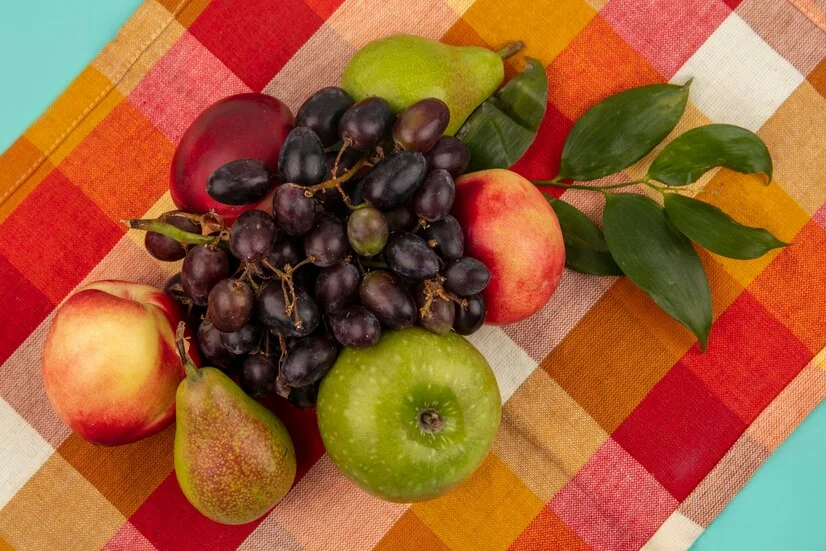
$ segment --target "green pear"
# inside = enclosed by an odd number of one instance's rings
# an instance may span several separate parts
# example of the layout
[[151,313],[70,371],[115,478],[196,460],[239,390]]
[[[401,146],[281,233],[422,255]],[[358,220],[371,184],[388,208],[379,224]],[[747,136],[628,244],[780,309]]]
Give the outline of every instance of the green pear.
[[[484,48],[467,46],[453,46],[422,37],[407,35],[392,35],[368,43],[353,56],[342,75],[342,87],[357,101],[374,95],[387,100],[395,111],[401,111],[420,100],[431,97],[439,98],[450,108],[450,119],[445,135],[453,135],[471,113],[501,85],[504,77],[503,59],[498,53]],[[514,52],[507,48],[500,53],[506,57]]]
[[296,473],[296,460],[292,441],[285,427],[275,415],[247,395],[224,373],[213,367],[196,368],[184,349],[182,322],[178,331],[178,349],[184,361],[187,375],[178,388],[176,398],[176,430],[174,442],[174,463],[177,479],[185,496],[196,509],[210,519],[225,524],[243,524],[261,517],[285,496],[291,487]]

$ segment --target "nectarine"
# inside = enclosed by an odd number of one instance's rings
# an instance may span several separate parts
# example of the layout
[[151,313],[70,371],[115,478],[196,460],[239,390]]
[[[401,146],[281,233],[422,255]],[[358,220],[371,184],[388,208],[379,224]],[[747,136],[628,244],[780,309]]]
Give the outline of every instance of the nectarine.
[[[66,300],[54,317],[44,344],[42,369],[46,393],[57,414],[79,435],[92,442],[107,445],[125,444],[160,431],[174,419],[176,389],[184,374],[184,368],[177,352],[174,329],[182,318],[182,314],[174,300],[167,294],[150,286],[120,281],[99,281],[87,285]],[[190,354],[196,355],[197,347],[191,346]]]
[[277,174],[279,153],[282,145],[293,126],[293,117],[288,107],[276,98],[259,92],[230,96],[219,101],[204,110],[192,123],[182,137],[175,151],[171,165],[170,191],[173,200],[180,209],[193,213],[204,213],[214,210],[228,221],[232,221],[243,212],[255,208],[271,210],[272,194],[268,195],[258,203],[236,206],[221,203],[213,199],[207,192],[207,182],[212,173],[226,164],[241,159],[255,159],[264,163],[272,174]]
[[541,193],[532,183],[516,173],[502,169],[492,169],[463,175],[457,180],[454,214],[463,228],[465,236],[465,254],[483,262],[491,272],[490,283],[483,292],[487,310],[486,322],[493,324],[509,324],[525,319],[539,310],[550,298],[559,284],[565,261],[563,238],[556,215]]

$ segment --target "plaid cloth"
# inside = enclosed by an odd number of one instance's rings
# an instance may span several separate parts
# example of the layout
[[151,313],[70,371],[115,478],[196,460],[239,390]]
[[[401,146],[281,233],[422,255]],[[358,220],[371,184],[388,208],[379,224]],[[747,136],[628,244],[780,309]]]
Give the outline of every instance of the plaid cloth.
[[[4,319],[0,344],[0,549],[275,549],[486,550],[687,548],[795,426],[826,396],[826,297],[826,31],[826,13],[816,0],[236,0],[146,0],[117,36],[0,160],[0,299]],[[692,336],[625,279],[588,277],[567,271],[552,301],[532,319],[502,328],[487,327],[471,338],[493,365],[505,400],[503,421],[493,452],[469,482],[442,498],[409,506],[378,501],[349,483],[324,454],[312,412],[292,410],[275,399],[269,402],[294,434],[299,463],[298,481],[290,494],[263,519],[243,526],[220,526],[199,515],[181,495],[172,467],[173,428],[130,446],[103,448],[85,443],[56,418],[45,397],[40,376],[40,349],[53,312],[76,286],[105,276],[160,285],[179,265],[158,263],[144,252],[140,232],[126,233],[118,219],[154,216],[173,207],[167,190],[170,159],[178,139],[198,112],[224,95],[261,90],[281,98],[294,110],[313,90],[336,83],[349,57],[369,40],[394,32],[414,33],[454,43],[496,47],[519,37],[529,44],[526,53],[546,63],[550,84],[549,110],[536,143],[515,169],[531,179],[554,176],[566,131],[591,104],[616,91],[649,83],[695,79],[687,112],[674,134],[710,122],[734,123],[758,132],[773,153],[776,181],[764,187],[759,178],[715,170],[690,190],[750,225],[763,226],[793,245],[752,261],[735,261],[700,252],[711,282],[716,316],[707,353],[700,354]],[[598,217],[600,194],[567,191],[563,198]],[[642,176],[651,155],[620,177]],[[521,60],[508,61],[508,74],[516,74]]]

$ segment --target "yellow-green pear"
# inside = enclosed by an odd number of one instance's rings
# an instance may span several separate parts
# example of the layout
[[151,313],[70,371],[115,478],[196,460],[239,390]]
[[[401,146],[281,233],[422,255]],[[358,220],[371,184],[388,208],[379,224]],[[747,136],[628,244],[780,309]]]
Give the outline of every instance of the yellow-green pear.
[[448,45],[422,36],[393,35],[370,42],[358,51],[349,62],[342,75],[342,87],[357,101],[370,96],[378,96],[388,101],[393,109],[398,112],[423,99],[433,97],[441,99],[450,109],[450,121],[444,134],[453,135],[473,110],[498,89],[504,78],[503,56],[509,55],[522,46],[517,42],[498,53],[481,47]]

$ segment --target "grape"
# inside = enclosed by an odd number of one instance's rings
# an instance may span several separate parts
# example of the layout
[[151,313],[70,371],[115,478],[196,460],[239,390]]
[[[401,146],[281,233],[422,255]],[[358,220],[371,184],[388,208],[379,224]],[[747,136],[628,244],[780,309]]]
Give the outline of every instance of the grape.
[[304,235],[312,228],[316,214],[316,207],[313,199],[305,196],[305,188],[292,184],[284,184],[278,188],[273,198],[273,214],[279,228],[289,235],[294,236]]
[[296,327],[294,316],[285,314],[286,306],[280,281],[273,281],[265,284],[258,293],[255,304],[259,320],[274,332],[282,333],[286,337],[302,337],[310,334],[317,327],[319,319],[319,313],[315,302],[306,291],[300,288],[295,288],[296,300],[296,306],[298,310],[298,315],[302,323],[301,328]]
[[411,280],[421,280],[433,278],[439,273],[439,261],[437,256],[428,246],[427,242],[420,237],[411,233],[394,232],[389,238],[384,251],[384,259],[388,266],[394,273]]
[[220,336],[222,342],[225,349],[234,354],[240,355],[248,353],[260,342],[261,328],[257,323],[252,322],[245,325],[237,331],[233,332],[222,332]]
[[235,257],[245,263],[255,263],[268,255],[272,248],[276,238],[276,227],[275,222],[271,216],[260,210],[254,209],[242,213],[233,224],[230,235],[230,250]]
[[314,257],[313,263],[321,267],[331,266],[343,260],[348,250],[343,222],[330,213],[326,213],[321,216],[313,229],[305,236],[304,245],[305,254],[309,257]]
[[461,257],[464,251],[464,238],[462,230],[457,220],[452,215],[447,215],[442,219],[428,225],[423,234],[424,238],[444,260],[450,260]]
[[212,289],[208,296],[208,311],[211,322],[218,329],[223,332],[232,332],[240,330],[249,320],[252,312],[254,297],[253,292],[249,285],[237,279],[228,278],[218,282]]
[[253,397],[262,397],[268,395],[273,391],[277,374],[277,370],[274,361],[268,356],[261,354],[250,355],[243,363],[241,375],[241,386],[247,394]]
[[324,147],[329,147],[338,141],[338,124],[342,115],[354,102],[347,92],[338,87],[325,87],[309,97],[299,109],[296,116],[296,127],[309,127],[319,138]]
[[197,332],[197,342],[202,355],[205,359],[205,365],[211,365],[226,370],[232,369],[240,364],[243,359],[243,355],[234,354],[224,346],[221,336],[221,332],[210,323],[209,320],[205,320],[200,325]]
[[365,152],[373,149],[389,131],[393,116],[391,106],[383,99],[376,97],[368,97],[358,102],[345,111],[339,122],[339,136],[350,143],[349,147],[359,151]]
[[322,268],[315,283],[315,292],[316,300],[325,313],[333,312],[343,306],[357,301],[360,281],[360,275],[358,270],[354,265],[347,263],[341,263]]
[[214,285],[229,276],[229,261],[224,251],[213,245],[198,245],[191,248],[187,253],[182,266],[182,276],[181,281],[184,292],[196,305],[207,305],[209,293]]
[[460,258],[450,261],[445,268],[443,274],[446,279],[444,283],[444,288],[448,291],[461,296],[469,296],[479,293],[487,287],[491,276],[490,272],[484,264],[475,258],[467,257],[460,257]]
[[301,126],[295,128],[290,132],[281,148],[278,165],[279,169],[279,180],[283,183],[293,183],[300,186],[310,186],[322,183],[326,170],[326,166],[324,148],[318,136],[309,128]]
[[438,169],[430,171],[421,186],[415,194],[413,203],[416,215],[430,222],[434,222],[443,218],[451,211],[455,196],[455,185],[452,177],[446,170]]
[[302,409],[313,408],[316,404],[320,381],[310,385],[302,386],[290,389],[287,398],[288,402],[295,407]]
[[443,169],[448,171],[454,178],[458,178],[468,167],[470,159],[470,152],[466,145],[460,140],[454,137],[448,136],[442,136],[426,154],[428,165],[431,169]]
[[313,295],[315,287],[315,283],[322,269],[314,264],[306,264],[293,272],[293,281],[296,288],[301,288],[309,295]]
[[482,294],[475,294],[465,298],[469,304],[465,307],[455,304],[455,320],[453,326],[454,331],[462,335],[469,335],[477,331],[484,323],[486,312],[484,300]]
[[[365,202],[363,193],[364,179],[360,178],[354,181],[352,180],[348,181],[348,184],[350,184],[349,195],[351,204],[355,205],[359,205]],[[349,212],[349,208],[348,210],[345,212]]]
[[[267,263],[276,268],[283,270],[287,264],[294,266],[303,260],[303,245],[299,240],[283,236],[278,237],[270,253],[266,257]],[[270,273],[269,269],[265,268],[266,273]]]
[[415,193],[424,180],[427,169],[427,164],[422,154],[414,151],[401,151],[388,156],[374,167],[363,179],[363,198],[373,206],[382,210],[388,210],[403,204]]
[[381,252],[387,242],[389,234],[388,224],[381,211],[371,207],[363,207],[352,212],[347,221],[347,236],[350,244],[357,253],[362,256],[373,256]]
[[312,384],[319,380],[332,368],[338,353],[335,343],[328,336],[310,336],[299,340],[290,348],[281,366],[279,378],[287,385],[291,387],[298,387]]
[[207,193],[215,200],[228,205],[245,205],[257,202],[264,198],[273,187],[273,179],[266,165],[257,159],[239,159],[224,165],[211,174],[207,182]]
[[395,279],[389,272],[380,270],[370,272],[364,276],[360,285],[359,292],[362,304],[375,314],[382,323],[394,329],[401,329],[413,325],[417,318],[417,310],[413,299],[408,290]]
[[[146,232],[144,243],[148,253],[155,258],[162,261],[176,261],[186,257],[186,250],[184,246],[174,239],[156,232]],[[166,222],[182,230],[192,233],[201,234],[201,225],[197,222],[188,219],[184,217],[171,215],[165,218]]]
[[371,311],[360,305],[348,305],[330,316],[329,321],[336,340],[343,345],[355,348],[366,348],[376,344],[381,335],[381,328],[379,320]]
[[431,149],[444,132],[449,122],[450,114],[448,107],[443,101],[437,98],[426,98],[415,103],[403,111],[399,116],[393,128],[392,135],[395,143],[402,149],[426,152]]
[[[416,289],[415,294],[416,301],[419,308],[419,324],[434,333],[441,335],[448,333],[450,331],[455,319],[455,312],[453,303],[447,301],[437,296],[432,297],[429,306],[427,303],[427,296],[424,285],[420,284]],[[426,308],[429,314],[423,315],[421,309]]]
[[407,205],[402,205],[383,213],[388,225],[389,231],[410,231],[414,229],[418,221],[416,216],[412,209]]

